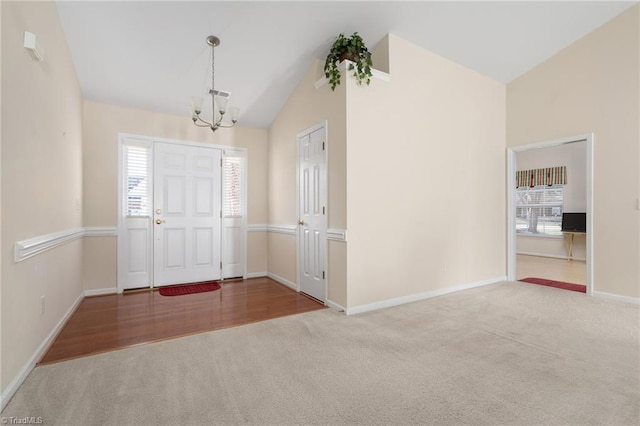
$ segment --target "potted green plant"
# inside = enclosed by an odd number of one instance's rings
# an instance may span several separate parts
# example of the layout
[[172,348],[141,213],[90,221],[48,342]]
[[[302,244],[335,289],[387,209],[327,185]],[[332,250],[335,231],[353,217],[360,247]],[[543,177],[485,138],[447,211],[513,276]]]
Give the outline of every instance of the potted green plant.
[[332,90],[340,83],[341,74],[338,68],[339,64],[346,59],[350,61],[348,68],[349,71],[353,71],[353,75],[356,79],[357,83],[361,84],[365,83],[369,86],[372,73],[371,69],[372,65],[371,53],[368,50],[361,36],[355,31],[351,37],[345,37],[342,32],[334,42],[326,59],[324,68],[325,76],[328,80]]

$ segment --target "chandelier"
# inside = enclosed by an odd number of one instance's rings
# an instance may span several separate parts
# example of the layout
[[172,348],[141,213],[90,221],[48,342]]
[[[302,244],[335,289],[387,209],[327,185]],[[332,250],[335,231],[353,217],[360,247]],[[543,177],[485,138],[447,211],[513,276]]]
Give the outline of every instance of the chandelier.
[[208,93],[211,97],[212,113],[212,117],[209,122],[201,117],[203,101],[203,97],[192,97],[191,102],[192,122],[199,127],[208,127],[214,132],[220,128],[228,128],[232,127],[236,124],[239,112],[239,109],[235,107],[229,107],[230,113],[231,124],[223,124],[223,120],[225,116],[227,108],[227,104],[230,97],[230,92],[215,89],[215,49],[220,43],[220,39],[215,36],[211,35],[206,38],[207,43],[211,48],[211,88]]

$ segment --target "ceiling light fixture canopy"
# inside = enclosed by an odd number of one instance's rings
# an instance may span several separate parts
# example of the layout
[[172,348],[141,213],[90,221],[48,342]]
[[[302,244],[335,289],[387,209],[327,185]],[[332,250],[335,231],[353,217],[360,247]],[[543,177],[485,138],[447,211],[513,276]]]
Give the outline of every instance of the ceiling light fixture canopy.
[[211,88],[208,93],[211,95],[212,115],[211,121],[204,120],[200,115],[202,113],[203,97],[195,96],[191,98],[191,102],[192,120],[195,125],[199,127],[208,127],[214,132],[220,128],[229,128],[234,126],[238,120],[239,109],[235,107],[230,107],[231,124],[223,124],[222,121],[224,119],[227,108],[227,104],[230,97],[230,92],[223,91],[215,89],[215,49],[220,43],[220,39],[215,36],[211,35],[206,38],[207,43],[211,48]]

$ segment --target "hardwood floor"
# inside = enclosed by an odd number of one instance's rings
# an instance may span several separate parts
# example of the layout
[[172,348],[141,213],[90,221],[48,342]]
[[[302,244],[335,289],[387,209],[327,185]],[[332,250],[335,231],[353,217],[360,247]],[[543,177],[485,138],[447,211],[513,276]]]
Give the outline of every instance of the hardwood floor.
[[142,291],[117,295],[110,295],[85,298],[71,317],[40,362],[45,364],[123,348],[130,346],[240,325],[325,308],[319,303],[292,290],[268,278],[253,278],[255,279],[224,282],[221,289],[217,291],[170,297],[161,295],[156,291]]
[[575,260],[568,261],[563,259],[550,258],[537,256],[523,255],[516,255],[516,279],[519,280],[528,277],[542,278],[578,284],[586,285],[586,262]]

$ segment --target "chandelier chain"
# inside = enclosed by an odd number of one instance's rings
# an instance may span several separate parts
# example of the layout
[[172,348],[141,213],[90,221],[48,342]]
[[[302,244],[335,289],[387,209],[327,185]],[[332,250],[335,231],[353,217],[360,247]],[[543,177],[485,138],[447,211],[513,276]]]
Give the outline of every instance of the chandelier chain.
[[212,81],[211,89],[212,93],[211,92],[212,102],[212,109],[214,116],[214,121],[215,119],[215,84],[214,86],[215,80],[215,46],[211,46],[211,55],[212,73],[212,77],[211,81]]

